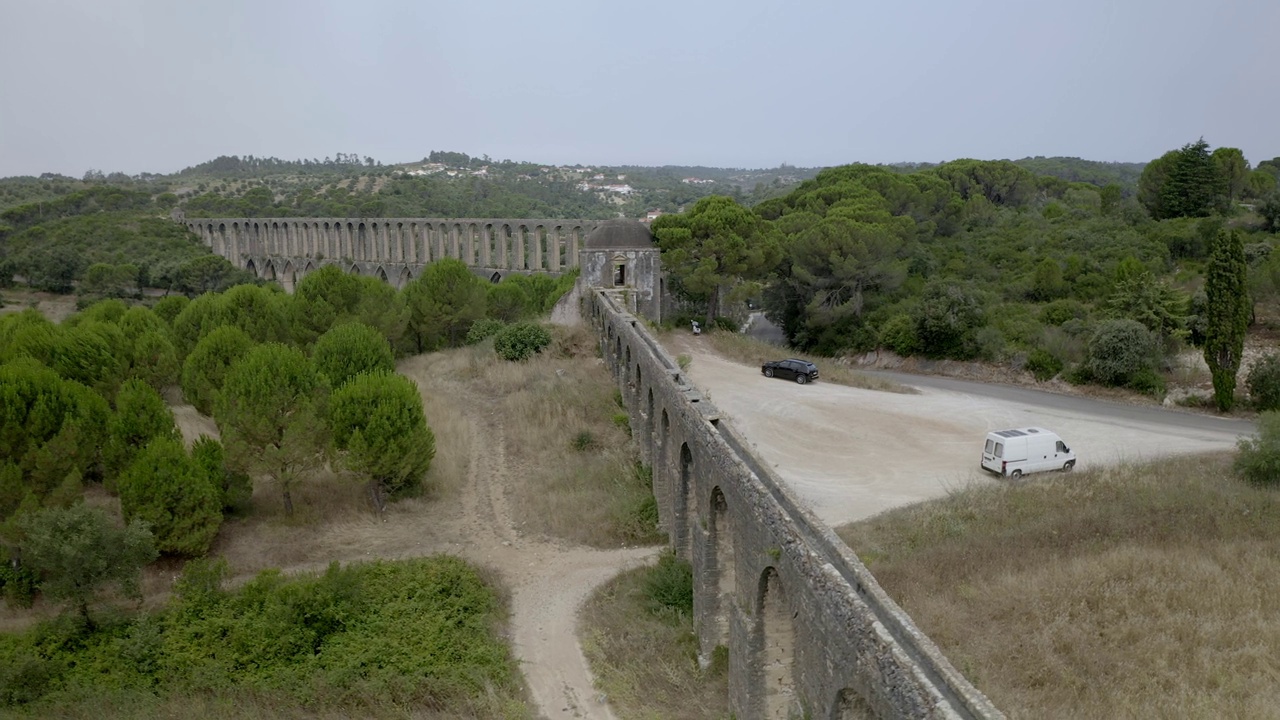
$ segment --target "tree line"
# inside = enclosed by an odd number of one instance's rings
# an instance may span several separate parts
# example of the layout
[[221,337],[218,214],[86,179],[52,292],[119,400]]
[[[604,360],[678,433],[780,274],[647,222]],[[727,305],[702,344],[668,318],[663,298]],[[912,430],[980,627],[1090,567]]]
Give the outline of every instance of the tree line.
[[[141,524],[116,540],[151,543],[130,555],[146,564],[157,554],[199,558],[209,549],[226,514],[246,511],[253,481],[269,481],[277,490],[286,515],[292,512],[296,488],[326,465],[361,483],[371,508],[381,513],[389,501],[419,492],[435,451],[417,386],[393,370],[396,357],[489,340],[502,356],[518,361],[548,346],[550,336],[538,323],[575,279],[512,275],[500,283],[485,282],[457,260],[443,260],[399,292],[380,280],[347,274],[331,264],[304,276],[291,296],[275,286],[243,285],[195,297],[169,296],[148,307],[112,299],[101,301],[55,325],[33,310],[0,317],[0,550],[5,555],[0,586],[12,598],[29,600],[39,580],[49,582],[59,569],[28,563],[27,540],[69,521],[65,511],[79,503],[87,485],[97,485],[119,498],[124,522]],[[161,392],[176,384],[186,401],[218,423],[221,442],[204,437],[186,449]],[[75,602],[85,613],[97,585],[78,580]]]
[[[784,195],[748,208],[728,197],[704,198],[683,214],[662,216],[652,224],[673,289],[710,319],[746,302],[759,303],[796,348],[829,355],[888,350],[904,355],[1011,363],[1038,375],[1159,391],[1168,357],[1186,345],[1205,347],[1211,363],[1229,367],[1238,352],[1222,350],[1223,328],[1252,313],[1255,304],[1278,298],[1280,259],[1272,254],[1278,159],[1251,168],[1237,149],[1209,147],[1198,140],[1147,165],[1133,194],[1114,182],[1103,187],[1034,173],[1012,162],[961,160],[907,172],[858,164],[828,169]],[[1248,299],[1245,311],[1224,305],[1228,296]]]

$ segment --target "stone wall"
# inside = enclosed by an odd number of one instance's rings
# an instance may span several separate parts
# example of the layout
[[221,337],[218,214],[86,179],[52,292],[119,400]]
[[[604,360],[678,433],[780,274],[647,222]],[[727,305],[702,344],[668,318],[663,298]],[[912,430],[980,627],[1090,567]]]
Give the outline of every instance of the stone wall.
[[678,365],[646,330],[645,321],[621,306],[609,291],[583,289],[583,317],[598,331],[602,354],[620,384],[643,460],[651,465],[661,524],[677,553],[693,564],[695,583],[695,620],[702,662],[709,662],[718,647],[727,647],[731,711],[739,718],[1001,718],[999,711],[959,673],[884,592],[864,566],[836,535],[800,504],[777,476],[750,451],[748,443],[686,379]]

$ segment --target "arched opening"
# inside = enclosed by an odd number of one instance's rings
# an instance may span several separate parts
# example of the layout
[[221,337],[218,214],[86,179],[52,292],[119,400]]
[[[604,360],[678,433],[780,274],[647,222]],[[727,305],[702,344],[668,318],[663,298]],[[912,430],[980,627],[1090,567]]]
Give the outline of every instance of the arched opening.
[[271,281],[277,280],[277,274],[273,262],[267,261],[263,267],[263,275],[264,279]]
[[851,688],[844,688],[837,695],[831,715],[831,720],[875,720],[876,716],[871,707],[862,696]]
[[281,279],[282,287],[286,293],[292,294],[296,286],[297,275],[296,271],[291,262],[286,262]]
[[378,269],[377,275],[380,280],[384,282],[388,282],[388,278],[384,268],[380,266]]
[[795,631],[793,617],[777,569],[768,567],[761,578],[759,603],[763,637],[762,660],[759,664],[763,673],[763,681],[765,718],[783,720],[804,716],[795,692]]
[[258,277],[258,272],[253,259],[250,258],[246,261],[245,270],[249,273],[255,277]]
[[353,253],[353,259],[358,259],[365,260],[372,259],[369,250],[369,242],[367,229],[365,223],[359,223],[357,226],[355,249]]
[[712,536],[710,545],[715,551],[714,563],[717,592],[717,607],[715,615],[716,635],[716,645],[728,646],[729,640],[730,616],[736,591],[736,573],[735,552],[731,527],[731,520],[726,499],[721,489],[718,487],[713,490],[710,506],[711,514],[709,529]]
[[695,521],[694,514],[692,466],[693,461],[690,449],[687,443],[682,443],[680,454],[678,490],[678,504],[675,521],[676,525],[676,551],[679,556],[691,561],[691,554],[690,529]]
[[[618,365],[622,360],[623,357],[621,340],[620,335],[615,338],[615,346],[613,364],[616,373],[618,370]],[[620,377],[624,377],[623,373],[619,371],[618,376]]]
[[361,275],[360,266],[359,268],[358,264],[353,263],[350,267],[348,273],[354,275]]
[[399,289],[403,289],[405,287],[412,281],[412,277],[411,273],[407,267],[403,267],[399,274],[396,287]]

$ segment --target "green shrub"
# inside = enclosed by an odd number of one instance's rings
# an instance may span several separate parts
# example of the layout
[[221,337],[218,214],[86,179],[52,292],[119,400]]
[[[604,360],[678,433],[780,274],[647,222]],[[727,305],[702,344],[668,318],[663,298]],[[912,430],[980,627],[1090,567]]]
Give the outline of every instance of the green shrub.
[[659,615],[668,613],[683,616],[691,615],[693,610],[693,576],[690,564],[678,558],[671,551],[667,550],[661,554],[658,562],[644,582],[644,591],[650,611]]
[[906,314],[900,314],[892,317],[880,327],[880,345],[904,357],[909,356],[918,350],[919,345],[916,322],[914,318]]
[[1154,372],[1154,365],[1159,356],[1158,340],[1139,322],[1128,319],[1115,319],[1101,322],[1090,341],[1087,361],[1090,373],[1097,382],[1115,387],[1129,385],[1144,371]]
[[1270,411],[1280,409],[1280,354],[1272,353],[1263,357],[1252,366],[1246,378],[1246,383],[1251,401],[1256,409],[1260,411]]
[[1249,482],[1260,485],[1274,485],[1280,482],[1280,413],[1270,411],[1260,414],[1258,421],[1258,433],[1251,437],[1240,439],[1238,443],[1239,452],[1234,462],[1235,471]]
[[1059,299],[1045,305],[1041,308],[1039,319],[1044,325],[1053,326],[1058,326],[1072,319],[1083,320],[1087,318],[1088,311],[1085,305],[1077,299]]
[[714,329],[736,333],[739,329],[739,324],[731,318],[722,316],[718,316],[714,318],[712,325]]
[[523,361],[545,348],[551,341],[551,336],[549,331],[541,325],[534,323],[518,323],[504,328],[495,335],[494,344],[495,350],[499,356],[510,361]]
[[1037,380],[1043,382],[1051,379],[1060,373],[1064,366],[1062,361],[1044,349],[1037,348],[1028,355],[1026,366]]
[[474,323],[469,330],[466,337],[466,344],[471,345],[478,344],[495,335],[508,325],[504,321],[492,318],[483,318]]
[[571,443],[574,450],[580,452],[586,452],[598,448],[598,443],[594,435],[590,431],[584,430],[578,433],[574,438]]

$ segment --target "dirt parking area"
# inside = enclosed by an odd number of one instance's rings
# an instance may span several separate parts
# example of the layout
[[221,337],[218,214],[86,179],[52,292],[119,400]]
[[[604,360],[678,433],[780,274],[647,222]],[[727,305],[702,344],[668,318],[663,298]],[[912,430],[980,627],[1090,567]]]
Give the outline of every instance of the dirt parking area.
[[1007,387],[925,377],[893,376],[895,380],[918,387],[920,394],[887,393],[820,382],[808,385],[762,377],[759,368],[728,361],[714,353],[704,338],[678,335],[669,340],[669,352],[692,357],[686,374],[753,444],[760,457],[775,469],[827,524],[836,526],[866,518],[888,509],[937,497],[973,483],[1008,482],[979,469],[983,440],[988,430],[1037,425],[1059,433],[1077,454],[1079,470],[1106,464],[1142,461],[1168,455],[1232,449],[1241,435],[1252,432],[1252,423]]

